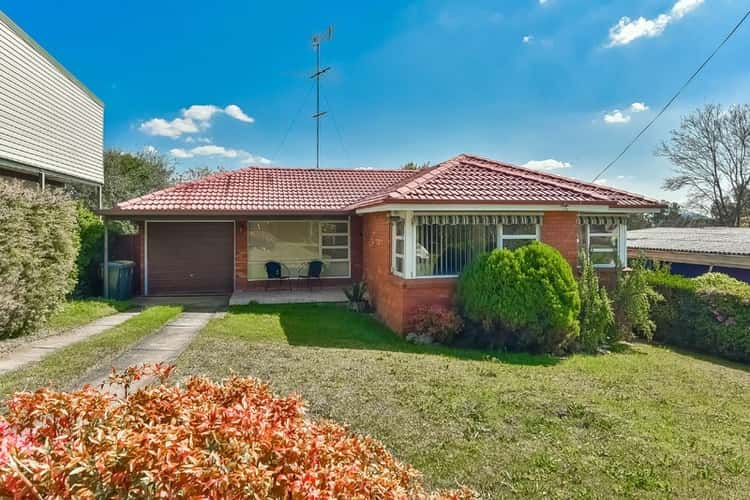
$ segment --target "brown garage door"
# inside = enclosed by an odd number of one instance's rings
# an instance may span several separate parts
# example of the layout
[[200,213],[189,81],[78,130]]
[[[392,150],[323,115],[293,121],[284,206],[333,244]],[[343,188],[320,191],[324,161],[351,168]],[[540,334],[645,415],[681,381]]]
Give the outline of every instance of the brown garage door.
[[147,239],[147,289],[149,295],[204,294],[220,294],[233,292],[233,223],[219,222],[148,222]]

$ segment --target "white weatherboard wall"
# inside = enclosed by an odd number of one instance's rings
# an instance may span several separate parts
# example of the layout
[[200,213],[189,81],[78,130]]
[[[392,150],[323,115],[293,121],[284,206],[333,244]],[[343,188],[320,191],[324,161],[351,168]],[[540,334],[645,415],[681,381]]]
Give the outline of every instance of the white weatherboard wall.
[[0,166],[17,164],[46,171],[51,177],[57,174],[99,184],[103,183],[103,105],[96,97],[0,11]]

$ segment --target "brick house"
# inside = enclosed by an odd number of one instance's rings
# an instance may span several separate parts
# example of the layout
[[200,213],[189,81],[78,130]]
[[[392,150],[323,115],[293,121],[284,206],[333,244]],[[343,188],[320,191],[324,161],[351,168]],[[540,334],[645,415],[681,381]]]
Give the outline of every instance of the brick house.
[[338,287],[356,281],[366,281],[372,303],[381,319],[397,332],[405,331],[411,311],[422,304],[450,305],[458,273],[475,255],[496,248],[514,248],[538,240],[555,247],[575,267],[579,250],[589,250],[593,263],[604,273],[627,259],[625,219],[629,213],[655,211],[663,207],[657,201],[616,189],[464,154],[431,168],[416,171],[360,169],[308,169],[249,167],[172,187],[124,202],[102,213],[105,217],[133,220],[140,229],[136,245],[142,295],[229,293],[268,286],[265,262],[279,261],[290,278],[303,274],[310,260],[324,261],[323,281]]

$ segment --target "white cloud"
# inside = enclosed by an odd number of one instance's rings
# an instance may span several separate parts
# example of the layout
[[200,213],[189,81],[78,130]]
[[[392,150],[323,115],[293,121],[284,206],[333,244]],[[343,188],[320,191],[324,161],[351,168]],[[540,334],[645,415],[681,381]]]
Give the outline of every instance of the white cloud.
[[237,104],[231,104],[223,108],[213,105],[192,105],[181,110],[181,116],[170,121],[163,118],[153,118],[144,122],[139,125],[139,130],[149,135],[161,136],[173,138],[177,138],[184,134],[189,134],[208,129],[211,125],[211,121],[216,114],[225,114],[237,120],[247,123],[253,123],[254,119],[246,114]]
[[571,164],[568,162],[563,162],[558,160],[552,159],[548,159],[544,160],[532,160],[527,162],[523,166],[527,168],[542,170],[552,170],[557,169],[570,168]]
[[522,40],[524,44],[529,44],[534,40],[534,36],[532,35],[527,35],[523,36]]
[[605,47],[612,47],[626,45],[640,38],[652,38],[661,35],[669,24],[680,19],[690,12],[694,10],[702,4],[705,0],[678,0],[672,7],[669,12],[660,14],[654,18],[649,19],[644,17],[638,17],[636,20],[626,16],[621,17],[617,24],[613,26],[609,29],[609,42]]
[[189,107],[182,110],[182,115],[187,118],[203,122],[211,120],[212,116],[222,110],[214,105],[192,105]]
[[594,184],[601,185],[606,185],[608,184],[608,180],[605,178],[601,178],[603,179],[598,179],[593,182]]
[[189,158],[193,157],[193,154],[181,148],[174,148],[169,151],[171,155],[177,158],[183,159],[184,158]]
[[144,147],[144,152],[152,154],[158,153],[158,152],[157,148],[152,145],[148,145]]
[[243,162],[264,164],[264,165],[272,163],[271,160],[261,156],[254,155],[246,151],[240,149],[226,148],[222,146],[207,144],[208,145],[198,146],[190,149],[176,148],[170,150],[170,154],[175,158],[184,159],[193,158],[198,156],[215,157],[222,157],[232,159],[237,159]]
[[647,111],[650,108],[643,102],[633,102],[630,106],[630,111],[635,113]]
[[170,121],[160,118],[154,118],[143,123],[139,126],[139,130],[149,135],[169,137],[176,138],[185,133],[194,133],[199,131],[198,127],[191,119],[179,118]]
[[251,117],[244,113],[242,109],[238,106],[234,104],[230,104],[224,108],[224,112],[231,117],[238,120],[243,122],[250,123],[254,122],[254,118]]
[[538,1],[540,5],[544,5],[548,3],[548,0],[538,0]]
[[705,0],[678,0],[673,6],[671,10],[671,14],[675,19],[679,19],[685,15],[699,7]]
[[616,109],[611,113],[606,113],[603,119],[605,123],[610,124],[617,124],[628,123],[632,118],[628,115],[624,115],[621,111]]

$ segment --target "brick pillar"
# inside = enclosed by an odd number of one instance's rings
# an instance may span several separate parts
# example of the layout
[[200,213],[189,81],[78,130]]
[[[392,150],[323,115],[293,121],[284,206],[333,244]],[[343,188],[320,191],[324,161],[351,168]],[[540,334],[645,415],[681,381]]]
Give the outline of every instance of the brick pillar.
[[245,220],[235,220],[235,266],[234,289],[239,291],[248,289],[248,270],[247,237],[247,224]]
[[556,248],[575,270],[576,269],[578,248],[577,239],[577,215],[575,212],[553,211],[544,212],[543,222],[541,228],[541,241]]

